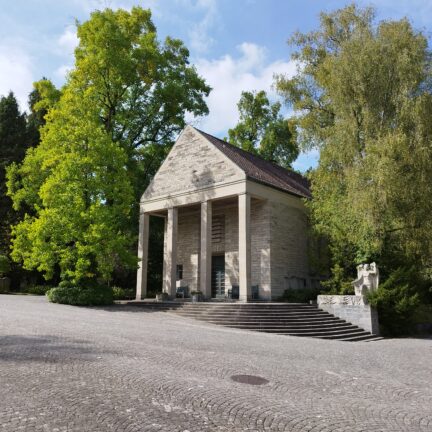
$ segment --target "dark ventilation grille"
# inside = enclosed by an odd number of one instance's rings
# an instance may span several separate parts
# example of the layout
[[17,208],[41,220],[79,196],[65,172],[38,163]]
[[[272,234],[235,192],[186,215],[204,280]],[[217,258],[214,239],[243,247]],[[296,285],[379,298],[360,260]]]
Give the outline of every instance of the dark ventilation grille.
[[225,233],[225,216],[223,215],[218,215],[213,217],[212,224],[212,242],[215,243],[220,243],[224,241]]

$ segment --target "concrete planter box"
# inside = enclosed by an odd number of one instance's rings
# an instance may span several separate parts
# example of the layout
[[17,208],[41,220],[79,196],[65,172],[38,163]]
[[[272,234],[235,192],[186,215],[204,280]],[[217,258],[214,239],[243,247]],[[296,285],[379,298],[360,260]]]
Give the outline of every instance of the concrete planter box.
[[156,301],[159,302],[163,302],[168,300],[169,298],[167,294],[168,293],[158,293],[160,294],[156,294]]
[[193,294],[192,297],[192,302],[194,303],[198,302],[202,302],[203,300],[203,295],[201,294]]

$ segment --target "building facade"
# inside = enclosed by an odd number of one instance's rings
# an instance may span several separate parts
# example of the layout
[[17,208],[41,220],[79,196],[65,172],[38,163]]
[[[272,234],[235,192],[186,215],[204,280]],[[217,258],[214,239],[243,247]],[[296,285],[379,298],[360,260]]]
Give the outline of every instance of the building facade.
[[137,278],[137,300],[146,297],[149,220],[151,216],[165,218],[163,282],[162,291],[175,298],[179,286],[184,288],[183,292],[201,291],[205,298],[249,300],[275,300],[282,295],[285,289],[300,289],[311,284],[308,254],[307,220],[303,199],[311,197],[306,179],[298,174],[275,165],[194,128],[187,125],[141,198],[138,257],[139,263]]

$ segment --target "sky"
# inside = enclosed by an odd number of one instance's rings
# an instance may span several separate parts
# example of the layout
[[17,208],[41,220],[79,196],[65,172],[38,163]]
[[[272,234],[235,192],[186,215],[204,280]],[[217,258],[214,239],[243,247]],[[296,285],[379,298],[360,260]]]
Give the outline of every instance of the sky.
[[[227,130],[235,125],[238,119],[237,104],[242,90],[265,90],[275,102],[279,97],[273,89],[273,74],[284,74],[291,77],[295,70],[295,65],[290,59],[292,48],[286,42],[295,31],[307,32],[318,28],[320,11],[330,11],[343,7],[352,2],[341,0],[30,0],[0,0],[0,95],[5,95],[10,91],[14,91],[22,109],[27,109],[27,98],[32,88],[32,83],[44,77],[50,78],[58,87],[64,83],[67,71],[74,65],[73,52],[78,42],[75,29],[75,21],[84,22],[93,10],[109,7],[129,9],[135,5],[150,8],[161,40],[168,36],[182,39],[190,51],[190,60],[213,89],[207,101],[210,112],[208,116],[194,121],[194,125],[209,133],[222,138],[227,135]],[[432,0],[358,0],[359,6],[375,6],[378,20],[409,18],[416,29],[424,31],[429,37]],[[302,153],[294,164],[294,168],[303,171],[316,165],[318,158],[316,150],[306,153]]]

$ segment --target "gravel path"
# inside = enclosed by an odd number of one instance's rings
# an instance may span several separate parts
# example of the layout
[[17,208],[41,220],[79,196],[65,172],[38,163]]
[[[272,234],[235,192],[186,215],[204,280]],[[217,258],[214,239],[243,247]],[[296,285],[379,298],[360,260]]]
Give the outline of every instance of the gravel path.
[[[51,304],[41,297],[0,295],[0,431],[179,431],[183,432],[228,431],[366,431],[432,431],[432,340],[407,339],[352,343],[263,334],[219,327],[160,312],[147,312],[138,308],[115,307],[102,309],[82,308]],[[267,379],[268,384],[252,385],[232,381],[231,376],[240,374],[254,375]]]

